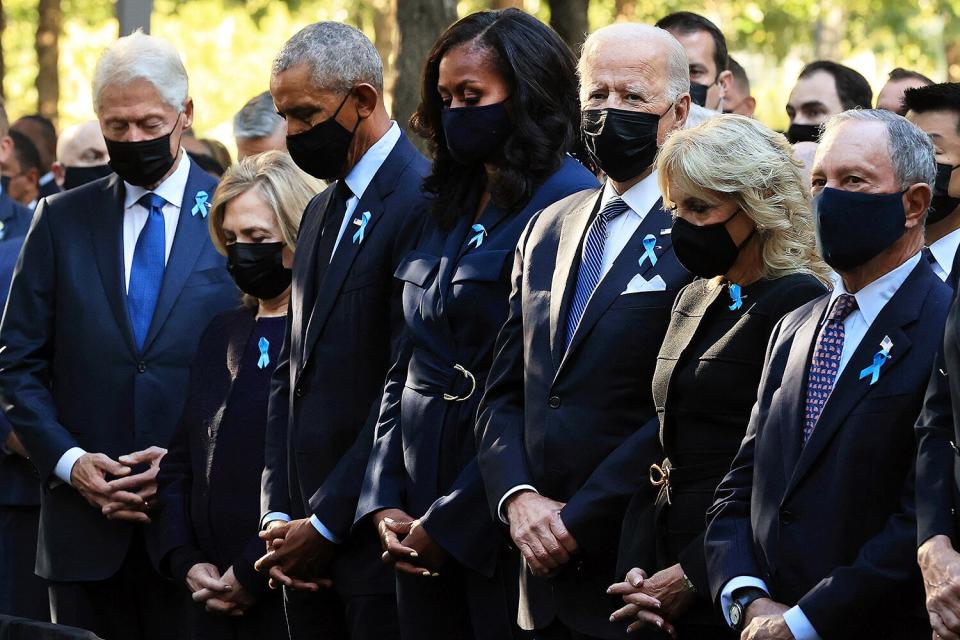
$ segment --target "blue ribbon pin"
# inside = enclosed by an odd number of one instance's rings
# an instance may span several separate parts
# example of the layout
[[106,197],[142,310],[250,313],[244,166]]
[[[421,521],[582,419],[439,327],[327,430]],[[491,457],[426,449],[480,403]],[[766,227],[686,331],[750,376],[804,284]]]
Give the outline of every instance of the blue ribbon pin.
[[209,205],[208,202],[209,196],[206,191],[198,191],[195,197],[195,204],[191,211],[191,215],[195,216],[199,213],[201,217],[206,218],[208,214]]
[[365,229],[371,218],[370,212],[363,212],[360,218],[353,219],[353,224],[358,226],[359,228],[353,236],[352,241],[355,245],[363,242]]
[[642,267],[644,261],[649,259],[651,266],[656,265],[658,259],[654,251],[657,240],[653,234],[648,234],[643,238],[644,253],[639,262]]
[[270,364],[269,351],[268,353],[269,345],[269,341],[264,337],[260,337],[258,343],[258,347],[260,351],[260,356],[257,364],[258,368],[263,369]]
[[476,234],[468,241],[468,246],[473,245],[478,248],[482,245],[484,238],[488,234],[486,230],[483,225],[479,224],[472,225],[472,229]]
[[728,289],[732,304],[728,307],[731,311],[740,309],[743,305],[741,285],[734,283],[730,283]]
[[863,379],[868,376],[871,376],[869,384],[872,385],[877,382],[880,374],[880,370],[882,366],[890,357],[890,350],[894,344],[887,335],[881,343],[881,350],[875,354],[871,365],[860,371],[859,379]]

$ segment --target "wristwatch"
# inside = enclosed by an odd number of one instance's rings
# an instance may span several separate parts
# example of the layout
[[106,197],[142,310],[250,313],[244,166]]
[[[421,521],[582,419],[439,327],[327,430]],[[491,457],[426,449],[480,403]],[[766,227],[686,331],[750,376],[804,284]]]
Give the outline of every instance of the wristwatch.
[[732,594],[732,601],[728,609],[728,613],[731,625],[737,631],[743,631],[747,608],[756,600],[762,598],[770,598],[769,594],[757,587],[744,587],[735,590]]

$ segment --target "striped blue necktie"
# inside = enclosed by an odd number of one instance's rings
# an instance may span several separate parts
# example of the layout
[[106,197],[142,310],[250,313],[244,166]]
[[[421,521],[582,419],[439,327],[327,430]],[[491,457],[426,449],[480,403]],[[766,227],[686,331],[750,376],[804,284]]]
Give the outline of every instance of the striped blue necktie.
[[127,296],[127,307],[137,347],[142,350],[150,326],[161,288],[165,266],[165,226],[163,212],[163,207],[166,203],[165,199],[154,193],[147,193],[137,201],[148,211],[148,216],[145,224],[138,237],[134,252],[130,274]]
[[630,209],[620,197],[613,197],[599,213],[588,231],[584,246],[583,254],[578,273],[576,288],[568,315],[565,348],[568,349],[591,295],[601,279],[602,271],[604,247],[607,236],[607,224]]

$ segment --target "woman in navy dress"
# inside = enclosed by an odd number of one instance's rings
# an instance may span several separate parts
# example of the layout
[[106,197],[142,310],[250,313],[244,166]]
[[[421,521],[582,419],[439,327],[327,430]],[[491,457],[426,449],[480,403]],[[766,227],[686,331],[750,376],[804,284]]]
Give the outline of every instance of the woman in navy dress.
[[513,256],[520,234],[536,212],[573,193],[598,187],[595,176],[569,154],[579,147],[579,109],[574,57],[555,31],[519,10],[474,13],[451,26],[436,42],[426,63],[421,103],[412,123],[434,150],[435,162],[424,188],[435,195],[432,218],[417,249],[398,268],[395,276],[404,282],[403,304],[407,330],[403,355],[393,368],[386,384],[377,434],[358,511],[361,526],[375,526],[382,537],[385,561],[395,562],[401,634],[405,638],[510,638],[516,634],[517,556],[506,547],[501,526],[490,514],[475,456],[474,421],[498,332],[507,314]]
[[209,215],[210,231],[214,246],[228,257],[228,268],[244,295],[244,305],[215,317],[202,336],[192,369],[188,398],[180,424],[157,476],[159,505],[152,528],[154,558],[161,573],[185,585],[193,597],[186,626],[191,640],[287,639],[287,634],[280,593],[267,588],[267,578],[254,570],[254,562],[263,552],[263,542],[258,538],[260,480],[270,379],[284,338],[294,248],[302,211],[322,185],[296,168],[288,154],[272,151],[246,158],[226,172],[215,193]]

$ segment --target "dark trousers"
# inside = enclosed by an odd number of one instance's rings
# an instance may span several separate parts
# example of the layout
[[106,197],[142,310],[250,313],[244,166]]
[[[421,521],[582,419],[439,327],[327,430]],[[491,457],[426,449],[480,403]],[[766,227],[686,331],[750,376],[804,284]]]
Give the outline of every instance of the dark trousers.
[[0,614],[49,622],[50,616],[46,582],[34,574],[36,558],[39,516],[39,506],[0,506]]
[[533,630],[533,640],[600,640],[591,636],[584,635],[566,626],[556,617],[547,628]]
[[[288,640],[288,632],[284,615],[282,593],[272,591],[266,594],[241,616],[229,616],[220,614],[208,613],[203,603],[188,602],[189,640]],[[190,599],[185,593],[184,598]]]
[[133,537],[126,557],[118,572],[106,580],[90,582],[50,582],[49,590],[53,622],[90,630],[105,640],[169,640],[183,637],[185,619],[183,592],[173,583],[162,579],[152,568],[146,552],[142,533],[138,530]]
[[332,589],[322,589],[317,592],[298,591],[284,588],[284,607],[291,640],[396,640],[400,638],[395,595],[384,595],[342,596]]

